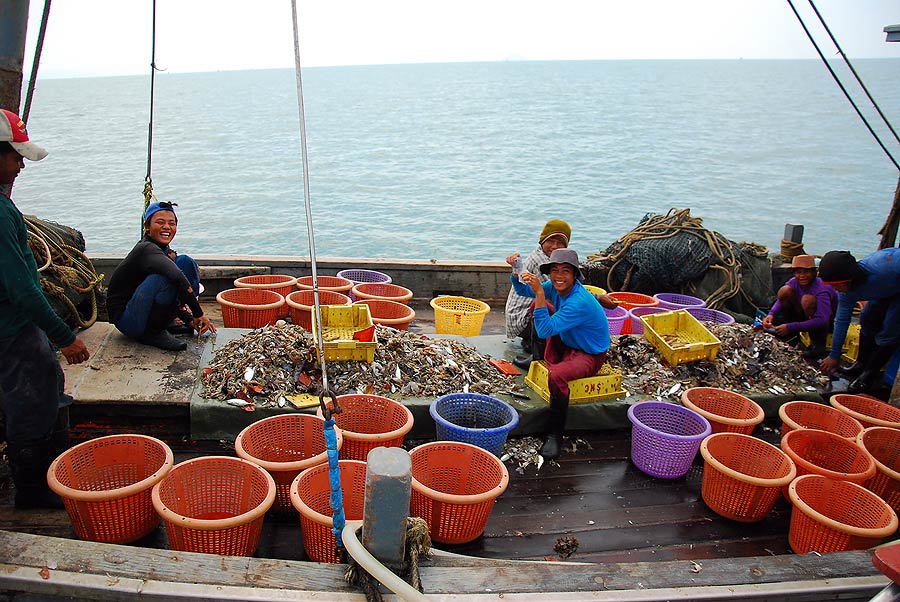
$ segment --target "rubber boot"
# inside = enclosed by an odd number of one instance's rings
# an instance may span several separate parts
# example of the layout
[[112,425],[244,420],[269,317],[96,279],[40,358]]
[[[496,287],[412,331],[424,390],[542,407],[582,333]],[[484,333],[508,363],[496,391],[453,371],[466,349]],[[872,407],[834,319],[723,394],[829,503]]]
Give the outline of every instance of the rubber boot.
[[890,359],[896,349],[896,346],[876,346],[872,352],[862,372],[848,385],[847,392],[851,394],[857,394],[867,392],[873,387],[877,377],[885,365]]
[[544,359],[544,354],[546,346],[546,339],[538,337],[536,332],[534,332],[532,338],[532,357],[534,361],[539,361]]
[[50,462],[49,454],[50,438],[8,444],[7,452],[9,459],[16,491],[14,504],[17,509],[63,509],[64,505],[61,499],[51,491],[47,483],[47,472]]
[[548,435],[539,452],[542,457],[546,459],[555,459],[560,455],[567,414],[568,404],[568,400],[551,399],[551,403],[549,417]]
[[530,324],[530,335],[527,340],[532,354],[517,356],[513,359],[513,364],[525,370],[528,370],[532,361],[543,360],[543,352],[546,340],[538,338],[533,322]]
[[860,334],[859,343],[856,362],[845,368],[838,368],[838,373],[850,380],[852,380],[861,374],[868,362],[869,358],[876,346],[874,336],[864,335]]
[[69,406],[59,408],[57,418],[54,424],[50,439],[49,452],[51,461],[70,448],[69,430],[70,426],[69,413]]
[[816,360],[820,360],[827,354],[828,350],[826,349],[827,333],[825,330],[817,330],[809,332],[810,340],[810,345],[802,354],[805,358]]
[[166,307],[154,304],[151,310],[146,327],[144,335],[138,339],[141,343],[153,346],[168,351],[181,351],[186,349],[187,345],[185,341],[176,338],[166,330],[167,326],[171,324],[175,314],[175,307]]

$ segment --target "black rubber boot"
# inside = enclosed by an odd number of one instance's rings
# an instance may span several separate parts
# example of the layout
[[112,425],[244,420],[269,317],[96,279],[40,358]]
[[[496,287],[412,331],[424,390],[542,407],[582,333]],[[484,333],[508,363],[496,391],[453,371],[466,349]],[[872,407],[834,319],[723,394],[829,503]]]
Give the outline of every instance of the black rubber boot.
[[194,333],[194,329],[190,325],[181,323],[177,323],[173,322],[165,328],[167,332],[173,335],[191,335]]
[[548,435],[539,452],[540,455],[546,459],[554,459],[560,456],[567,414],[568,404],[568,400],[551,399],[551,404],[549,412],[549,416]]
[[49,452],[51,461],[70,448],[70,444],[69,429],[70,425],[69,416],[69,406],[59,408],[57,418],[50,437]]
[[865,368],[872,353],[876,346],[874,336],[863,335],[861,334],[859,340],[858,352],[856,362],[845,368],[838,368],[838,373],[849,380],[852,380],[861,374]]
[[166,307],[154,304],[151,310],[144,335],[138,339],[141,343],[169,351],[178,351],[185,350],[187,346],[185,341],[177,339],[169,333],[166,329],[171,323],[174,317],[177,308],[173,307]]
[[826,347],[827,333],[823,329],[809,332],[810,340],[810,344],[808,348],[801,354],[808,359],[820,360],[826,355],[828,351]]
[[882,369],[889,360],[897,348],[893,346],[876,346],[872,352],[864,368],[857,378],[848,385],[847,392],[853,394],[868,392],[873,386]]
[[52,492],[47,484],[47,472],[50,462],[49,454],[50,438],[39,440],[33,440],[8,444],[7,452],[9,459],[16,491],[14,504],[17,509],[63,509],[64,505],[59,496]]
[[539,361],[544,359],[544,354],[546,346],[546,339],[539,338],[535,332],[532,337],[532,357],[534,361]]

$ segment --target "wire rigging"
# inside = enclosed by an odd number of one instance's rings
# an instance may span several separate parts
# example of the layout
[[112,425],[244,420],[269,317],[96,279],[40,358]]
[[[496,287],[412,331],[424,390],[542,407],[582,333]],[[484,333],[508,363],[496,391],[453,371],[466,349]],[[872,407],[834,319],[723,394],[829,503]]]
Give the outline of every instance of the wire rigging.
[[798,20],[805,33],[834,80],[858,115],[864,124],[893,165],[900,171],[900,163],[896,160],[869,123],[829,63],[794,5],[792,0],[787,1]]
[[140,237],[143,238],[144,232],[144,226],[143,215],[151,201],[154,198],[151,173],[152,165],[152,153],[153,131],[155,86],[155,74],[157,70],[155,59],[156,35],[156,0],[153,0],[152,5],[151,51],[151,61],[150,65],[151,69],[148,134],[147,153],[147,167],[143,192],[144,202],[141,212],[141,216]]
[[43,12],[31,70],[22,116],[22,120],[27,123],[29,115],[41,57],[43,44],[50,12],[51,0],[45,0]]

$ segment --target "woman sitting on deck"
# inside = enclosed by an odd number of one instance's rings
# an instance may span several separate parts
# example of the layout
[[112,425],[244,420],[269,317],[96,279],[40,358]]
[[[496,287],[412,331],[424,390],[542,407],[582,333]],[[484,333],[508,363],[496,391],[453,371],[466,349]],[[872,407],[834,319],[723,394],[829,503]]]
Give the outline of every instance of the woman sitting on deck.
[[[199,273],[197,265],[190,256],[176,254],[169,246],[177,231],[177,217],[174,211],[174,204],[163,202],[149,204],[144,214],[145,234],[111,276],[107,297],[108,318],[123,334],[140,342],[166,350],[177,351],[186,349],[186,343],[172,336],[171,332],[216,331],[198,303]],[[184,325],[172,324],[176,317],[180,318]]]
[[598,372],[605,362],[610,343],[609,325],[604,311],[598,301],[580,282],[583,278],[580,270],[577,253],[573,249],[561,248],[553,251],[550,256],[550,262],[541,266],[539,271],[550,276],[550,280],[542,284],[538,276],[525,271],[518,277],[511,275],[511,280],[517,294],[535,298],[533,315],[535,331],[539,337],[547,340],[544,357],[548,370],[548,386],[550,393],[550,418],[547,438],[540,451],[541,456],[550,459],[559,456],[569,402],[569,381],[592,376]]

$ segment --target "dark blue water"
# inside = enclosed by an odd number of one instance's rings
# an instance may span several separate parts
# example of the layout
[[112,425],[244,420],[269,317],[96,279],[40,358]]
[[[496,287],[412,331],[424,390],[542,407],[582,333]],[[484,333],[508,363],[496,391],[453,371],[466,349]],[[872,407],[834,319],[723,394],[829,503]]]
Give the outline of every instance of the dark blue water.
[[[818,61],[604,61],[596,62],[520,62],[311,68],[303,72],[309,155],[309,182],[318,256],[493,260],[533,247],[542,224],[552,216],[568,220],[573,226],[572,245],[583,255],[601,249],[631,229],[645,213],[685,207],[730,239],[753,241],[777,250],[786,223],[805,223],[808,252],[821,253],[839,246],[863,255],[877,246],[877,232],[890,210],[898,175]],[[181,252],[308,255],[295,76],[292,70],[157,75],[152,172],[158,198],[179,203],[180,230],[173,246]],[[147,157],[149,77],[40,80],[29,125],[31,136],[52,152],[44,162],[29,165],[16,184],[13,196],[23,211],[71,225],[84,231],[90,252],[126,252],[137,235]],[[855,65],[887,115],[900,124],[900,60],[858,60]],[[898,158],[900,147],[883,126],[875,126]],[[875,114],[858,95],[867,115]]]

